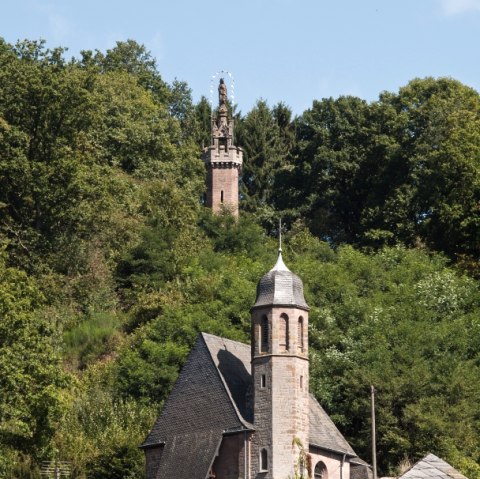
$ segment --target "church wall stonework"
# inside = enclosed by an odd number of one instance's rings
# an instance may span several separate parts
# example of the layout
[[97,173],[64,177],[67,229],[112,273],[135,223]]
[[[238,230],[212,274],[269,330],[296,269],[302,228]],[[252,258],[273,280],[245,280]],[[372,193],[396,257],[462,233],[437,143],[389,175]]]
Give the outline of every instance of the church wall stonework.
[[246,435],[242,433],[239,434],[224,436],[217,458],[215,460],[212,468],[215,473],[215,476],[220,479],[243,479],[247,477],[245,471],[245,458]]
[[[287,307],[265,307],[255,309],[252,314],[252,369],[254,385],[254,425],[256,431],[253,438],[252,465],[253,477],[268,479],[286,479],[294,476],[299,461],[300,445],[308,449],[309,429],[309,397],[308,384],[309,376],[307,338],[308,324],[308,313],[302,309]],[[268,351],[261,351],[262,320],[265,316],[268,320]],[[263,448],[268,449],[268,471],[262,471],[260,465],[260,455]],[[300,351],[300,343],[298,321],[301,316],[305,346]],[[288,317],[287,327],[281,326],[281,321]],[[285,346],[285,333],[288,337]]]

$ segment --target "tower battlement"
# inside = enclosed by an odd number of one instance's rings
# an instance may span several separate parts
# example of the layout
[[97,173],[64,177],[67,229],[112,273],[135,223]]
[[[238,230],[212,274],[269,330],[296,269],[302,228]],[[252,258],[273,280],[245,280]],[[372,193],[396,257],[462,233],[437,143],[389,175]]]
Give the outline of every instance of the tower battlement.
[[210,167],[218,167],[217,164],[229,163],[231,165],[225,165],[225,167],[235,167],[241,169],[243,162],[243,151],[240,147],[232,146],[228,147],[228,150],[225,146],[221,145],[217,148],[216,146],[212,146],[205,148],[203,154],[202,158],[205,163],[207,168]]

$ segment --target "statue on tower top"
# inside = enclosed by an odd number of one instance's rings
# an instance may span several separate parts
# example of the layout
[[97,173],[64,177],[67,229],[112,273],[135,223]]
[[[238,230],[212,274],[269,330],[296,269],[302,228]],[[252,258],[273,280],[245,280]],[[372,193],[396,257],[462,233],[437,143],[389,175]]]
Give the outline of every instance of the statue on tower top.
[[227,88],[226,86],[223,78],[221,78],[220,81],[218,89],[219,95],[219,106],[225,105],[226,107],[227,101]]

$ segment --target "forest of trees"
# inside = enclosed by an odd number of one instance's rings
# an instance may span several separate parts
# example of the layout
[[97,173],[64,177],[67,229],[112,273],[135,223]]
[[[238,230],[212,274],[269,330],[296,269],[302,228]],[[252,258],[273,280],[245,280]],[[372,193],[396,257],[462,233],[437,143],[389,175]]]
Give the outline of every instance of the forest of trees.
[[248,113],[236,112],[236,143],[245,150],[239,223],[227,214],[214,217],[200,202],[205,186],[201,147],[209,141],[210,107],[205,97],[195,104],[185,81],[165,82],[148,50],[130,39],[108,51],[83,51],[80,58],[69,58],[63,48],[48,49],[42,41],[22,41],[13,46],[0,39],[0,478],[39,479],[41,461],[69,461],[72,478],[109,479],[143,477],[143,453],[138,448],[158,414],[199,331],[248,342],[256,282],[275,262],[278,217],[286,223],[284,261],[303,279],[307,301],[311,307],[311,389],[359,455],[370,461],[369,384],[377,388],[378,463],[381,475],[394,475],[401,461],[414,461],[432,451],[472,479],[480,478],[480,93],[450,78],[415,79],[395,93],[384,92],[371,104],[355,96],[313,100],[312,107],[296,118],[284,103],[272,106],[261,100]]

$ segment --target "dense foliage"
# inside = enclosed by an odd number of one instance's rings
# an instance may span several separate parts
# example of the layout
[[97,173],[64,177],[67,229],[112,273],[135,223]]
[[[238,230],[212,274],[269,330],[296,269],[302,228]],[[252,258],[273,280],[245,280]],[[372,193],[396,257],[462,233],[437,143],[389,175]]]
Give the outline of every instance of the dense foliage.
[[297,119],[283,103],[271,107],[261,100],[247,115],[237,114],[237,141],[245,150],[240,221],[226,214],[214,217],[200,205],[205,180],[199,149],[209,141],[210,107],[204,98],[194,105],[186,82],[165,83],[146,48],[129,39],[106,52],[84,51],[79,59],[66,60],[64,49],[47,50],[43,42],[24,41],[13,46],[0,40],[0,477],[37,478],[41,461],[69,461],[73,478],[141,478],[144,460],[139,447],[168,394],[200,330],[247,342],[257,279],[274,264],[277,217],[287,220],[285,261],[303,280],[311,314],[311,389],[362,457],[369,458],[369,385],[377,387],[379,465],[381,474],[394,474],[399,462],[434,452],[474,479],[480,479],[480,287],[480,98],[477,92],[452,79],[415,79],[397,93],[385,93],[373,104],[351,97],[318,100]]

